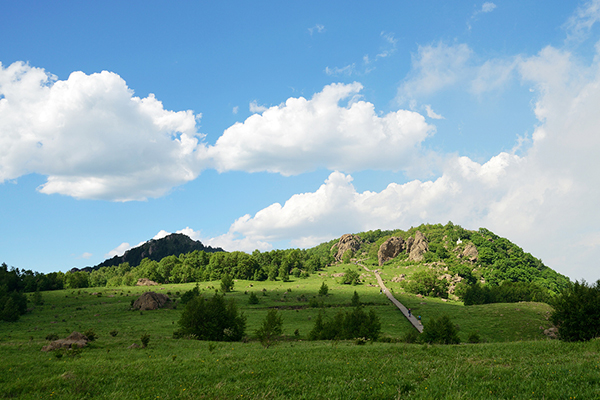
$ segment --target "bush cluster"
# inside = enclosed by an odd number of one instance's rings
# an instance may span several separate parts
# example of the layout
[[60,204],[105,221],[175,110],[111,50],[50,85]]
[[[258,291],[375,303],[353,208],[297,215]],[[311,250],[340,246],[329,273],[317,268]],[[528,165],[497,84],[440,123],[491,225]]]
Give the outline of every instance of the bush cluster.
[[549,291],[534,283],[526,282],[518,282],[504,281],[500,286],[484,285],[477,283],[468,286],[462,297],[465,306],[474,305],[496,303],[510,303],[524,301],[532,301],[549,303],[552,298]]
[[600,279],[593,285],[588,285],[584,280],[580,283],[577,281],[562,291],[560,295],[553,301],[554,311],[549,319],[558,327],[558,335],[561,340],[573,342],[574,341],[587,341],[594,338],[600,337]]
[[246,325],[246,319],[244,315],[238,312],[236,304],[234,300],[226,301],[222,295],[216,294],[212,298],[208,299],[201,295],[194,296],[191,300],[188,301],[179,321],[180,330],[174,336],[180,336],[192,335],[199,340],[220,341],[240,341],[244,336]]
[[350,311],[344,312],[339,310],[332,319],[324,319],[322,312],[319,312],[314,324],[313,328],[309,334],[309,340],[339,340],[359,338],[363,338],[373,340],[377,340],[381,329],[381,324],[379,318],[372,309],[367,314],[361,305]]

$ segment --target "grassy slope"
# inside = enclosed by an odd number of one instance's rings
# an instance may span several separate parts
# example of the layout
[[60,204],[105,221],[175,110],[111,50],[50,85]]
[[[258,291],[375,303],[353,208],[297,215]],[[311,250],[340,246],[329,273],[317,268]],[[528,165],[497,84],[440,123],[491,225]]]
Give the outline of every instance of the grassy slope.
[[[397,293],[397,297],[425,320],[446,313],[459,325],[462,341],[476,330],[486,342],[503,342],[519,340],[538,340],[519,343],[493,343],[444,347],[379,343],[357,346],[350,342],[331,343],[323,342],[289,341],[269,349],[262,349],[258,343],[220,343],[211,351],[205,342],[171,339],[182,309],[168,309],[140,312],[128,311],[130,301],[149,288],[121,287],[43,292],[46,304],[25,315],[16,323],[0,323],[0,397],[35,398],[57,396],[61,398],[261,398],[396,398],[403,393],[413,398],[531,398],[577,396],[587,398],[600,397],[598,353],[600,342],[574,345],[545,340],[538,326],[549,326],[545,318],[550,307],[536,303],[498,304],[464,307],[461,303]],[[324,299],[328,313],[348,304],[355,289],[367,307],[373,307],[381,318],[383,335],[398,338],[413,328],[373,285],[375,278],[366,276],[365,284],[353,287],[338,284],[334,274],[357,266],[342,265],[330,268],[308,279],[296,279],[289,283],[238,281],[231,295],[248,318],[248,334],[252,335],[271,306],[283,307],[284,333],[291,338],[297,328],[302,340],[308,333],[319,310],[298,299],[315,296],[322,282],[328,283],[331,294]],[[40,352],[47,334],[55,333],[63,337],[74,330],[84,331],[92,328],[100,337],[77,358],[56,359],[52,354]],[[160,286],[151,289],[174,296],[192,288],[194,284]],[[152,335],[148,349],[127,350],[144,332]],[[247,305],[247,291],[256,291],[261,301],[257,306]],[[212,293],[218,282],[198,284],[205,293]],[[117,337],[109,336],[111,329],[120,331]],[[103,296],[90,295],[101,291]]]

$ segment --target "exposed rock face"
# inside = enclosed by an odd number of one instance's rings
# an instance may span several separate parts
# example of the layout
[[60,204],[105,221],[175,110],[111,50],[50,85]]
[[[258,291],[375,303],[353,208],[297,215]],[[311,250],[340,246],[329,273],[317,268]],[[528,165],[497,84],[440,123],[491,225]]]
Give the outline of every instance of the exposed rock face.
[[43,347],[42,350],[46,352],[62,348],[70,348],[74,345],[80,348],[86,346],[88,342],[88,338],[82,334],[75,331],[69,335],[66,339],[60,339],[52,342],[48,345]]
[[387,261],[396,257],[399,253],[403,251],[405,242],[402,238],[398,237],[392,237],[384,242],[380,247],[378,252],[378,256],[379,266],[381,266]]
[[463,251],[459,256],[460,257],[465,259],[471,262],[476,262],[478,259],[478,252],[476,247],[472,243],[468,243]]
[[344,234],[337,243],[332,246],[331,250],[337,247],[337,251],[335,257],[336,261],[342,261],[343,256],[346,251],[351,250],[355,252],[360,249],[361,240],[358,236],[351,234]]
[[166,295],[153,292],[144,292],[134,303],[132,308],[144,311],[142,310],[154,310],[162,307],[169,302],[170,302],[170,298]]
[[106,266],[115,266],[125,262],[129,263],[131,267],[138,266],[145,257],[151,260],[158,261],[167,256],[173,255],[178,256],[179,254],[192,252],[196,250],[201,251],[210,252],[208,253],[223,251],[221,248],[213,248],[210,246],[205,246],[199,241],[193,240],[184,234],[171,234],[163,238],[150,240],[139,246],[126,251],[122,256],[116,256],[101,263],[92,268],[86,267],[88,272]]
[[414,261],[422,261],[424,253],[428,251],[428,243],[426,238],[420,231],[416,231],[415,238],[409,237],[406,242],[406,249],[409,254],[409,260]]

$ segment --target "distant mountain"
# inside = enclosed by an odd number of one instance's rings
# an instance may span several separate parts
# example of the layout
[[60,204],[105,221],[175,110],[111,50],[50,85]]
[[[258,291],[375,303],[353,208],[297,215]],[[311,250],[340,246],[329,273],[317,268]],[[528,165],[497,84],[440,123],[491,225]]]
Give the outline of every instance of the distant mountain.
[[209,246],[205,246],[199,241],[195,241],[186,235],[174,233],[160,239],[152,239],[139,246],[126,251],[122,256],[116,256],[101,263],[91,268],[93,270],[109,266],[115,266],[127,261],[131,267],[137,267],[145,257],[151,260],[158,261],[167,256],[173,255],[178,256],[181,254],[189,253],[197,250],[209,253],[225,251],[221,248],[214,248]]

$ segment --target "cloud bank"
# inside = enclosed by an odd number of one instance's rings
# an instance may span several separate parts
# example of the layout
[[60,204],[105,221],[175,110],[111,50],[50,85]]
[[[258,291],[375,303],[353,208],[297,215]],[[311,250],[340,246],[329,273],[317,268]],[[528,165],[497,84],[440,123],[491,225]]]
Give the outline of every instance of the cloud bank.
[[119,76],[106,71],[90,75],[79,72],[72,73],[67,80],[61,81],[39,68],[35,68],[21,62],[16,62],[5,68],[0,63],[0,183],[26,174],[35,173],[47,176],[47,182],[37,190],[47,194],[57,193],[78,198],[115,200],[120,201],[144,199],[163,195],[172,187],[196,178],[200,170],[200,163],[195,155],[201,136],[196,131],[196,116],[190,111],[169,112],[152,94],[145,98],[136,97]]

